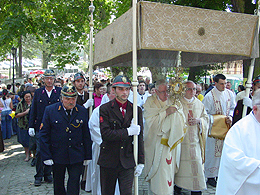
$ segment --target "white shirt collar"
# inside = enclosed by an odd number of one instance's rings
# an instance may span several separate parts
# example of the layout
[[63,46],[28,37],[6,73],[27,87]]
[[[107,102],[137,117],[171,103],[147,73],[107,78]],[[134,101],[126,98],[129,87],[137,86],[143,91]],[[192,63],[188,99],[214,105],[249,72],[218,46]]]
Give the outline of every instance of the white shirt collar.
[[185,100],[190,103],[193,102],[194,98],[193,96],[191,99],[186,99],[188,98],[184,97]]

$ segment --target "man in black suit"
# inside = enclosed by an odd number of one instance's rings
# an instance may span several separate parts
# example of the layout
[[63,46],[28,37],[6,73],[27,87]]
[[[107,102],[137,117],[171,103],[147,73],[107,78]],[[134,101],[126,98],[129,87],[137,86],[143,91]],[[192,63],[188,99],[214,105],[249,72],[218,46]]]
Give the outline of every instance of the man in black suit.
[[[76,104],[77,96],[78,94],[74,86],[69,82],[62,88],[61,95],[61,102],[46,107],[40,131],[40,143],[42,160],[45,165],[52,165],[53,169],[54,187],[54,195],[73,195],[79,194],[80,178],[82,171],[83,162],[87,163],[86,161],[91,159],[92,151],[92,143],[88,126],[88,111],[83,107]],[[67,186],[67,190],[65,190],[64,182],[66,169],[68,170],[69,176]]]
[[93,99],[89,99],[89,93],[86,91],[85,86],[85,78],[83,74],[79,72],[74,75],[74,79],[73,83],[76,88],[77,92],[78,92],[77,103],[78,104],[85,107],[86,108],[87,108],[93,105]]
[[[127,100],[130,90],[130,82],[126,77],[119,75],[114,80],[112,88],[116,95],[116,99],[110,101],[100,107],[100,128],[102,139],[103,140],[100,146],[100,155],[98,161],[100,167],[101,187],[102,195],[113,195],[115,190],[116,181],[118,178],[120,189],[120,194],[128,195],[132,194],[132,187],[134,175],[138,176],[141,174],[144,164],[143,130],[142,109],[138,107],[138,125],[133,124],[133,104]],[[136,167],[133,151],[133,135],[138,135],[138,164]]]
[[29,134],[32,138],[33,137],[35,136],[36,148],[36,172],[34,184],[36,186],[40,186],[43,178],[44,176],[44,181],[50,183],[52,182],[52,177],[51,173],[52,167],[50,166],[44,166],[44,165],[42,161],[40,153],[39,134],[40,125],[42,122],[43,115],[46,107],[52,104],[56,103],[60,101],[60,96],[61,88],[59,87],[54,86],[55,75],[54,71],[47,69],[43,75],[43,79],[45,86],[36,90],[34,94],[33,100],[31,106],[29,116]]

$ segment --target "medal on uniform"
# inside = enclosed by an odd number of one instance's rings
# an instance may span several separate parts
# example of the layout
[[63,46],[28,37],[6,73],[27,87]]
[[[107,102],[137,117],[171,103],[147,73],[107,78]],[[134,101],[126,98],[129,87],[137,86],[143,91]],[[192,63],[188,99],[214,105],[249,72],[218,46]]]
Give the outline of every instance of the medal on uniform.
[[67,127],[66,130],[67,133],[69,131],[69,127]]

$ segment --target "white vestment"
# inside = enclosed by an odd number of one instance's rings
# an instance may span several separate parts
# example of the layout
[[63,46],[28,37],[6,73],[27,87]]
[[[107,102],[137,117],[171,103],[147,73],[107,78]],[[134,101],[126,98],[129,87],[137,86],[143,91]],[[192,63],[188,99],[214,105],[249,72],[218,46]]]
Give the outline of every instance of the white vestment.
[[219,175],[217,185],[216,191],[216,195],[260,195],[260,140],[259,142],[260,134],[260,123],[256,119],[252,111],[251,113],[239,121],[233,126],[231,128],[227,134],[225,139],[224,144],[220,165]]
[[[232,92],[230,90],[226,89],[224,91],[220,91],[215,87],[208,93],[207,93],[202,102],[205,106],[205,108],[209,116],[211,115],[218,114],[216,110],[213,97],[212,92],[216,94],[215,100],[219,101],[221,105],[222,113],[224,115],[229,116],[233,116],[233,112],[235,108],[235,99]],[[218,176],[219,165],[223,146],[223,140],[216,139],[214,138],[208,137],[206,141],[205,160],[204,169],[205,167],[205,177],[208,178],[213,178]],[[210,131],[213,123],[212,117],[210,117],[210,125],[209,129]],[[230,105],[227,109],[227,105],[230,100]]]
[[[102,141],[100,130],[99,111],[100,106],[98,106],[98,107],[94,109],[92,114],[89,120],[89,126],[92,142],[93,140],[92,147],[92,161],[89,163],[87,171],[86,187],[85,188],[86,191],[91,191],[93,195],[101,195],[101,191],[100,174],[100,168],[98,164],[97,163],[99,157],[100,151],[100,145]],[[120,195],[118,183],[118,180],[116,186],[115,191],[115,195]]]
[[176,100],[176,104],[173,106],[177,107],[177,111],[174,113],[166,116],[166,110],[169,106],[173,104],[173,100],[168,100],[164,102],[159,100],[156,94],[149,97],[144,105],[144,117],[146,121],[144,131],[144,140],[145,162],[144,172],[146,181],[149,182],[149,192],[153,194],[160,195],[169,195],[173,194],[174,179],[174,175],[177,169],[178,164],[180,155],[180,143],[183,141],[186,130],[185,117],[183,111],[182,106],[180,102]]
[[194,126],[189,126],[183,142],[181,144],[181,151],[180,164],[179,169],[175,176],[175,184],[179,187],[189,190],[194,191],[201,191],[206,189],[206,185],[203,167],[203,163],[205,148],[205,144],[208,131],[208,125],[209,119],[203,104],[201,101],[196,98],[191,99],[191,102],[188,102],[185,98],[181,99],[183,106],[184,113],[188,122],[189,117],[196,118],[200,118],[201,120],[200,124],[192,125]]

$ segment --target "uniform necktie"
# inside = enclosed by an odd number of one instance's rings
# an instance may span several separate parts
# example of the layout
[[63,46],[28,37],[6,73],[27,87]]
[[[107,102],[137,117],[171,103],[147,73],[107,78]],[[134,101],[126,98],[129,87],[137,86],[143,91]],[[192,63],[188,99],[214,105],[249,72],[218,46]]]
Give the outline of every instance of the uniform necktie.
[[71,110],[66,110],[69,121],[70,120],[71,114]]
[[78,95],[81,100],[83,100],[83,95]]

